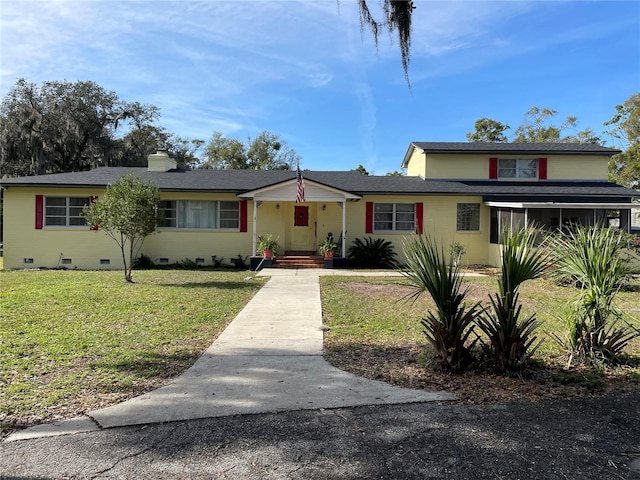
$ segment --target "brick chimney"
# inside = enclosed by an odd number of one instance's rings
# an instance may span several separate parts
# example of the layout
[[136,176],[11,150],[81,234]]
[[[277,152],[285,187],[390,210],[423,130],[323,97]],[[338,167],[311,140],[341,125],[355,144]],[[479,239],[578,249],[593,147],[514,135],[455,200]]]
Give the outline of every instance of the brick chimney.
[[177,168],[177,164],[175,160],[169,157],[168,152],[164,149],[158,149],[156,153],[148,155],[148,171],[165,172]]

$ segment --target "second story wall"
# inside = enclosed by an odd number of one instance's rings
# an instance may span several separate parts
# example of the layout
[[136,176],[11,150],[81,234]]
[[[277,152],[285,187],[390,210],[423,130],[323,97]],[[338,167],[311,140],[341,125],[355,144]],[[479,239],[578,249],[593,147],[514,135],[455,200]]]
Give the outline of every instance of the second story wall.
[[544,157],[540,155],[506,154],[425,154],[419,149],[414,149],[407,165],[407,175],[419,175],[429,179],[458,179],[483,180],[492,178],[490,173],[491,167],[491,158],[504,159],[530,160],[546,158],[546,180],[593,180],[606,181],[608,177],[608,166],[609,158],[605,155],[598,156],[586,155],[548,155]]

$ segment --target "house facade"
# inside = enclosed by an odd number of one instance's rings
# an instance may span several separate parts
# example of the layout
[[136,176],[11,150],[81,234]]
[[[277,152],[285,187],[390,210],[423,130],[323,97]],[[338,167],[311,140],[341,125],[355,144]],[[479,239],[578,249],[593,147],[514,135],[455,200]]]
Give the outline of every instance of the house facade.
[[0,184],[4,191],[4,268],[62,267],[84,269],[122,269],[119,248],[98,228],[89,227],[80,213],[85,205],[98,201],[108,185],[129,172],[160,187],[160,220],[157,232],[146,239],[141,252],[157,264],[172,264],[188,258],[202,265],[212,265],[215,259],[257,256],[258,236],[269,234],[278,239],[281,253],[317,253],[319,245],[330,232],[344,253],[355,238],[383,238],[393,243],[402,263],[402,241],[422,232],[431,232],[446,245],[456,242],[465,246],[464,263],[497,265],[499,257],[498,238],[502,228],[534,222],[551,230],[573,223],[588,225],[611,225],[630,231],[633,200],[640,192],[607,182],[608,160],[617,150],[595,145],[565,144],[411,142],[402,162],[407,176],[367,176],[355,171],[302,171],[305,201],[296,203],[297,183],[296,171],[216,170],[179,170],[164,151],[149,156],[148,168],[101,167],[90,171],[3,179]]

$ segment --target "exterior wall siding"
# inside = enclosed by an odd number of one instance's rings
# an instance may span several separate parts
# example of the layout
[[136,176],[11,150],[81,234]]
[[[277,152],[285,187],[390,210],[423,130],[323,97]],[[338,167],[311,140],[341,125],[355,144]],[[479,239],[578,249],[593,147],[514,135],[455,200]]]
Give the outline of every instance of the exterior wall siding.
[[[4,192],[4,268],[53,268],[61,266],[72,269],[123,269],[121,252],[116,243],[101,230],[93,231],[88,227],[70,228],[45,227],[39,230],[35,229],[35,195],[54,196],[101,196],[105,192],[93,189],[9,188]],[[162,257],[173,263],[189,259],[204,258],[204,265],[212,265],[212,256],[224,257],[227,264],[239,254],[251,255],[252,233],[252,202],[248,203],[247,233],[229,230],[174,229],[161,228],[147,238],[142,246],[141,253],[151,258],[157,265]],[[161,200],[187,199],[210,200],[239,200],[234,194],[211,195],[187,193],[162,193]],[[24,264],[24,258],[34,259],[32,264]],[[100,263],[106,259],[110,260],[108,265]],[[62,265],[62,259],[72,260]]]
[[426,169],[426,158],[425,154],[419,148],[414,148],[408,162],[407,167],[407,176],[419,176],[426,177],[427,174]]
[[489,155],[484,156],[466,155],[427,154],[427,162],[428,178],[437,179],[458,179],[462,178],[471,179],[489,179]]
[[609,158],[604,156],[602,157],[584,157],[580,156],[572,157],[567,157],[549,156],[547,166],[549,179],[574,180],[608,180],[608,166]]
[[[428,154],[425,163],[424,154],[417,155],[418,149],[416,149],[411,157],[407,169],[409,175],[415,174],[422,168],[425,178],[436,179],[472,179],[481,180],[489,178],[489,158],[497,154],[478,155]],[[513,158],[524,159],[547,158],[547,178],[551,180],[608,180],[608,156],[531,155],[502,154],[497,158]],[[412,165],[413,161],[417,165]]]
[[[383,203],[423,203],[423,220],[424,232],[432,234],[437,241],[441,241],[447,255],[450,243],[458,242],[464,245],[467,253],[462,260],[463,264],[488,264],[489,232],[489,208],[483,205],[481,197],[452,196],[366,196],[360,202],[347,202],[347,249],[355,238],[362,238],[367,237],[382,238],[393,243],[399,262],[404,263],[406,259],[403,253],[403,242],[411,240],[416,235],[402,232],[375,231],[368,235],[365,230],[366,208],[366,202]],[[457,231],[457,203],[480,203],[480,230],[476,232]]]
[[[63,191],[57,189],[7,188],[4,193],[4,268],[51,268],[60,267],[86,269],[122,268],[121,253],[115,242],[102,231],[91,231],[90,227],[66,228],[45,227],[39,230],[35,229],[35,195],[54,196],[84,196],[101,195],[103,191],[92,189],[75,189]],[[110,259],[110,265],[100,265],[100,259]],[[33,263],[24,263],[24,259],[33,259]],[[63,259],[72,263],[62,263]]]

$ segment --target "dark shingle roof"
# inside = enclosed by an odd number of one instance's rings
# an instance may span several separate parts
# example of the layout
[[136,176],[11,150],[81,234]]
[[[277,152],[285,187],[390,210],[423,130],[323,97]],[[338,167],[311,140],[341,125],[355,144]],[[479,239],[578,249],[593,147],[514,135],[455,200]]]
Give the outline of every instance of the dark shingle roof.
[[489,142],[413,142],[410,144],[429,153],[444,153],[467,154],[482,153],[519,154],[548,154],[557,153],[565,155],[613,155],[621,152],[620,150],[593,144],[563,143],[511,143]]
[[[481,196],[496,195],[513,197],[524,196],[530,197],[565,196],[615,197],[621,199],[629,199],[635,196],[640,196],[640,192],[607,182],[548,181],[532,182],[501,182],[493,180],[464,181],[458,180],[425,180],[416,176],[365,176],[356,171],[303,171],[303,176],[306,180],[361,196],[366,194],[387,195],[399,194],[418,195],[477,195]],[[295,179],[296,171],[224,170],[206,170],[150,172],[145,168],[102,167],[86,172],[76,172],[5,179],[0,180],[1,187],[20,186],[54,186],[71,188],[92,187],[105,187],[130,171],[143,180],[152,182],[164,191],[230,192],[238,194],[267,187]]]

